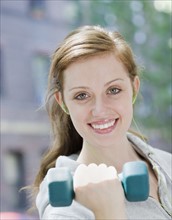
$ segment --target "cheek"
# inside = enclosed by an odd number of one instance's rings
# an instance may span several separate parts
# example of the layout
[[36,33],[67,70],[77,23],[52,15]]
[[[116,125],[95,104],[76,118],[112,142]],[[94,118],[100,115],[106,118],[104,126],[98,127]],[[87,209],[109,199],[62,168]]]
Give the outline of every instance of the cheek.
[[126,106],[124,109],[124,113],[123,111],[124,116],[125,126],[127,130],[130,128],[132,122],[133,114],[133,107],[131,103],[127,105]]
[[128,121],[128,123],[132,123],[131,122],[133,115],[133,106],[131,101],[130,100],[128,101],[128,100],[120,103],[119,104],[117,107],[118,115],[119,113],[120,117]]
[[82,132],[84,128],[83,129],[83,125],[87,122],[84,121],[86,121],[84,116],[86,115],[82,112],[73,110],[74,111],[70,111],[70,114],[72,122],[74,126],[78,133],[82,136]]
[[123,113],[124,111],[124,113],[128,112],[126,111],[131,112],[133,108],[132,103],[132,99],[129,97],[125,98],[127,97],[124,98],[119,100],[118,102],[114,103],[115,104],[115,108],[118,109],[119,112]]

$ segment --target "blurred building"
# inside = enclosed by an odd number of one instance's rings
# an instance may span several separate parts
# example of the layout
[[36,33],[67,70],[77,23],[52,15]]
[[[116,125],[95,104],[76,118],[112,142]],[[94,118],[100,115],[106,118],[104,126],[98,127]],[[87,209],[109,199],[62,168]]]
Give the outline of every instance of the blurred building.
[[44,109],[38,109],[43,105],[47,79],[50,62],[50,56],[58,44],[64,37],[69,30],[69,23],[66,17],[70,2],[66,1],[25,0],[6,0],[0,2],[1,6],[1,25],[0,64],[0,72],[1,82],[0,86],[1,108],[1,173],[0,181],[1,193],[1,211],[24,211],[29,204],[25,193],[19,193],[19,189],[24,186],[32,183],[39,166],[41,157],[44,151],[49,145],[49,127],[47,115]]

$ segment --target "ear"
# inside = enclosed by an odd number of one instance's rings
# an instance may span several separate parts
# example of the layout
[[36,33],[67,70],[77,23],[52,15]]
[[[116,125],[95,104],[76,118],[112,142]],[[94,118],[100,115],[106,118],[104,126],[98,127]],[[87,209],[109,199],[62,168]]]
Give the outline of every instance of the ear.
[[135,94],[137,95],[139,91],[140,87],[140,80],[138,76],[135,76],[133,83],[134,93]]
[[137,75],[134,79],[133,84],[133,99],[132,103],[134,104],[136,100],[138,92],[139,92],[140,86],[140,80],[138,76]]
[[63,101],[62,100],[62,96],[60,92],[56,92],[54,95],[57,102],[60,106],[61,106],[61,105]]
[[63,101],[62,94],[60,92],[56,92],[54,95],[56,100],[64,112],[69,115],[69,113],[68,109]]

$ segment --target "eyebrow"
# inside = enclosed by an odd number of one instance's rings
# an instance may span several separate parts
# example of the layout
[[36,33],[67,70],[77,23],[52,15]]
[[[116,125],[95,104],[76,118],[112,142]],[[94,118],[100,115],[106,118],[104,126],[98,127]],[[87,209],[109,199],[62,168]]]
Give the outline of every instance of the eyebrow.
[[[77,86],[79,87],[74,87],[68,90],[71,91],[77,89],[89,89],[89,87],[83,86]],[[117,78],[117,79],[112,80],[106,83],[105,86],[107,86],[113,82],[120,81],[125,81],[121,78]]]
[[112,80],[106,83],[105,86],[107,86],[113,82],[118,81],[125,81],[121,78],[117,78],[117,79]]

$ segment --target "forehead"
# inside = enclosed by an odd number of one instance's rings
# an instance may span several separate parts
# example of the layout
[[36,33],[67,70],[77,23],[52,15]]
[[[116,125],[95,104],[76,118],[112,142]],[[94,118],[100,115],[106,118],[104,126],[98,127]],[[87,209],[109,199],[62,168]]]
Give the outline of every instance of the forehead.
[[70,88],[73,86],[88,86],[92,87],[104,84],[108,82],[117,78],[128,79],[129,78],[126,70],[123,64],[116,58],[114,54],[104,54],[106,55],[101,55],[87,58],[87,59],[78,60],[78,61],[73,63],[65,70],[64,75],[64,88]]
[[85,84],[91,81],[97,81],[101,80],[105,81],[110,80],[113,78],[126,77],[128,78],[128,75],[126,70],[124,66],[120,61],[120,60],[116,58],[115,54],[111,53],[106,54],[98,55],[79,60],[71,64],[64,72],[64,86],[71,86],[71,84],[84,83],[85,81]]

